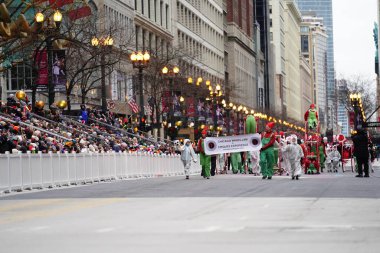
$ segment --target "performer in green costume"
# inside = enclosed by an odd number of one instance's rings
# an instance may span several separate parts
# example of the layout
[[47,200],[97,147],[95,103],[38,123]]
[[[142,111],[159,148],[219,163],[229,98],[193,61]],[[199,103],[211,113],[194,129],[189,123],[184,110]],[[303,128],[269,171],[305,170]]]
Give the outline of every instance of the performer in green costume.
[[244,171],[242,163],[241,155],[240,152],[235,152],[237,153],[231,153],[231,158],[232,170],[233,174],[237,174],[238,172],[243,173]]
[[200,163],[202,167],[202,174],[204,178],[210,179],[211,173],[211,156],[205,154],[204,149],[204,139],[206,138],[207,132],[208,131],[204,130],[202,132],[202,137],[199,139],[198,144],[198,150],[200,154]]
[[262,135],[262,145],[260,156],[260,162],[261,170],[263,177],[263,179],[271,179],[273,175],[273,166],[275,162],[274,159],[274,151],[275,135],[272,130],[274,126],[275,122],[269,122],[266,126],[266,130]]
[[318,114],[317,109],[316,109],[314,104],[311,104],[309,110],[305,113],[304,118],[304,120],[308,122],[308,125],[309,129],[315,129],[318,125]]

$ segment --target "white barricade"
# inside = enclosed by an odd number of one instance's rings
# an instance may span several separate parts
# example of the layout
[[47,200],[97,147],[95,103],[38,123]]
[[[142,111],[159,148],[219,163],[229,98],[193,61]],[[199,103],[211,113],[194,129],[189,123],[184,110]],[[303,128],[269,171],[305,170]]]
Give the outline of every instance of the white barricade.
[[[183,165],[179,155],[161,155],[149,153],[138,152],[82,153],[44,154],[40,153],[31,155],[29,151],[27,154],[0,154],[0,193],[18,190],[42,188],[103,181],[115,179],[169,176],[184,175]],[[201,168],[198,157],[198,163],[193,163],[191,173],[201,173]]]

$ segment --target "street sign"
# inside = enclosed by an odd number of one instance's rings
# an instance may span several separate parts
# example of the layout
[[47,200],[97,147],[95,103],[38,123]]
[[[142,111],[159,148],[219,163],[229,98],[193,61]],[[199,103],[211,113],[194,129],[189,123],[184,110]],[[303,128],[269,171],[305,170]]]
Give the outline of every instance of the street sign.
[[369,128],[380,127],[380,122],[364,122],[363,125],[364,128]]

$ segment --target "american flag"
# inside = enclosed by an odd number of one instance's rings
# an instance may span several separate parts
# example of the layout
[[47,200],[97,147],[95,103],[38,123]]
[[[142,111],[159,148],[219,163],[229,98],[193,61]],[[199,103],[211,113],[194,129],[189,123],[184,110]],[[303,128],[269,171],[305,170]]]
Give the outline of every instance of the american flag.
[[131,108],[133,112],[134,113],[138,113],[139,111],[139,107],[133,98],[129,98],[128,100],[128,104]]

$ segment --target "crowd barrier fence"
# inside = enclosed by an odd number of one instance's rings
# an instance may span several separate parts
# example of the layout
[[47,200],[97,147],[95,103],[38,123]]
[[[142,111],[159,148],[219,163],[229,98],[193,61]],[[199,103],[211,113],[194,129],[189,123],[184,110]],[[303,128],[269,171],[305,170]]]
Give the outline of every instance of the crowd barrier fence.
[[[0,193],[8,193],[14,191],[18,191],[58,187],[114,180],[118,180],[136,178],[145,178],[165,176],[175,176],[184,175],[184,167],[179,155],[163,155],[135,152],[130,153],[126,152],[90,153],[65,153],[31,154],[29,151],[25,154],[0,154]],[[192,163],[191,174],[201,173],[200,159],[197,157],[197,163]]]

